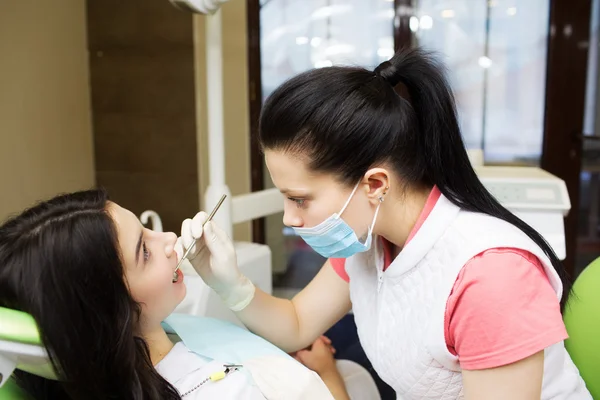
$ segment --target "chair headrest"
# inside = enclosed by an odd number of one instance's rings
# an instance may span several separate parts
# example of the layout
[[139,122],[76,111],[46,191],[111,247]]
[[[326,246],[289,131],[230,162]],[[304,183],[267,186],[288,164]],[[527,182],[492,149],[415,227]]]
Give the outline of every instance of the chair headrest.
[[21,311],[0,307],[0,388],[4,385],[14,370],[16,368],[50,379],[56,379],[56,374],[51,364],[48,359],[46,351],[42,345],[37,325],[35,321],[31,315]]
[[21,311],[0,307],[0,340],[4,340],[41,346],[41,341],[37,325],[33,317],[29,314]]

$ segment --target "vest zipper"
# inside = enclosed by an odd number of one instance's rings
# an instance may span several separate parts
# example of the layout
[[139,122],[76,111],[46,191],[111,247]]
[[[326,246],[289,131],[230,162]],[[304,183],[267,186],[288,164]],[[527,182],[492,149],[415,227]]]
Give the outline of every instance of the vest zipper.
[[379,293],[381,290],[382,285],[383,281],[383,274],[382,272],[378,270],[378,277],[377,292]]

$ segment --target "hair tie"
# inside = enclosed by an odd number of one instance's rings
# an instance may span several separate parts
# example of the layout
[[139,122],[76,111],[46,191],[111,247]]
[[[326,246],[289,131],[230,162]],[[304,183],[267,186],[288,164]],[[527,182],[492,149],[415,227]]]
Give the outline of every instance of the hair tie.
[[384,61],[376,67],[374,71],[375,75],[383,79],[391,85],[392,83],[388,80],[389,76],[384,72],[387,70],[393,67],[393,66],[390,61]]
[[391,86],[396,94],[403,99],[411,103],[411,97],[407,85],[403,83],[401,79],[395,66],[389,61],[384,61],[378,66],[374,70],[374,74],[378,77],[382,79]]

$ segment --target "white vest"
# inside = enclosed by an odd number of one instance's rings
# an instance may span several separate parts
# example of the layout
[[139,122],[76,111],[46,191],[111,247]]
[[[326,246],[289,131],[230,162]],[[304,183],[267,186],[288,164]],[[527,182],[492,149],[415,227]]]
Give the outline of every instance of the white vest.
[[[417,233],[384,273],[381,241],[375,239],[372,250],[347,258],[346,270],[350,278],[350,294],[361,343],[376,372],[397,392],[399,399],[463,399],[462,377],[458,359],[447,350],[444,332],[444,320],[447,301],[460,271],[471,258],[490,248],[507,247],[522,249],[531,252],[541,260],[558,298],[562,297],[562,285],[550,261],[538,246],[516,227],[499,219],[481,214],[462,211],[442,195],[426,220]],[[546,349],[542,395],[542,399],[571,400],[592,399],[584,383],[564,347],[564,343],[560,342]]]

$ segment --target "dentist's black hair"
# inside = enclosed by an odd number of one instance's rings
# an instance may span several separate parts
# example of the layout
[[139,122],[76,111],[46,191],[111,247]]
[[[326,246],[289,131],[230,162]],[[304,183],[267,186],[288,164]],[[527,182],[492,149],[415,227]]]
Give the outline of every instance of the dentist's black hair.
[[539,233],[505,208],[489,193],[477,177],[466,152],[458,122],[454,97],[445,75],[445,67],[430,54],[420,49],[399,50],[389,61],[384,62],[373,71],[357,67],[329,67],[307,71],[289,80],[276,89],[265,102],[260,119],[259,137],[263,149],[283,151],[306,156],[310,170],[331,173],[350,186],[359,181],[372,166],[385,161],[390,162],[406,184],[423,187],[436,185],[451,202],[465,210],[487,214],[503,220],[519,228],[541,248],[551,261],[563,284],[562,305],[570,292],[571,284],[564,267],[552,249]]
[[180,399],[179,393],[171,384],[161,377],[152,365],[148,345],[138,334],[141,306],[131,296],[126,283],[115,224],[107,210],[108,200],[106,192],[93,190],[59,196],[37,205],[10,219],[0,227],[0,306],[27,312],[33,316],[52,364],[58,373],[59,381],[48,380],[20,370],[15,371],[16,382],[34,399],[73,399],[90,400],[123,399],[147,400]]

